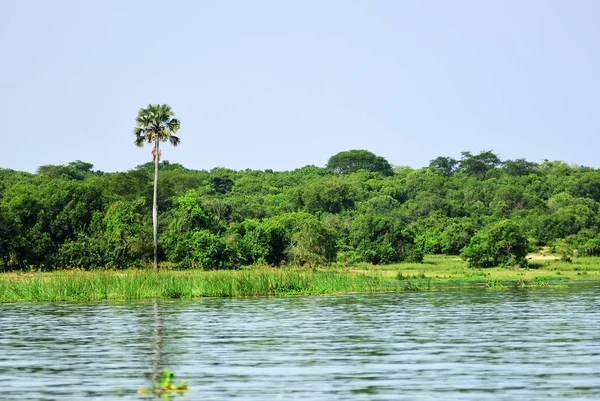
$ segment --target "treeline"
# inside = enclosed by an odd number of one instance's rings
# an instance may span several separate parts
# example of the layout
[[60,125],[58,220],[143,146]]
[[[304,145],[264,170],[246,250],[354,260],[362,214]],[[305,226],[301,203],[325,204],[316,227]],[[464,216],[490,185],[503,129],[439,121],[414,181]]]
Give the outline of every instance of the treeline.
[[[205,171],[190,170],[166,161],[160,164],[159,187],[160,255],[162,262],[176,267],[229,268],[249,264],[348,265],[360,262],[383,264],[405,261],[420,262],[425,254],[442,254],[462,255],[473,266],[526,265],[525,254],[534,247],[548,245],[565,254],[600,255],[599,231],[600,171],[592,168],[568,165],[559,161],[530,162],[522,159],[502,161],[490,151],[473,154],[464,151],[460,160],[439,156],[426,168],[392,167],[386,160],[366,151],[354,150],[333,155],[326,167],[309,166],[286,172],[248,170],[238,171],[222,168]],[[90,268],[107,267],[121,268],[147,266],[152,254],[152,215],[153,163],[144,164],[131,171],[120,173],[94,172],[92,164],[77,161],[66,165],[44,165],[34,174],[4,169],[0,170],[0,270],[76,267]]]

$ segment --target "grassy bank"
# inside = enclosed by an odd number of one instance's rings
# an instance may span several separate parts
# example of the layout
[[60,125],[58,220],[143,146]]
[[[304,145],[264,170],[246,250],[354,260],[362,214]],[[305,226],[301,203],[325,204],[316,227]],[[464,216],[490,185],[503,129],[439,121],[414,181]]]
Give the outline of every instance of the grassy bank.
[[530,255],[529,268],[495,268],[475,269],[467,268],[466,263],[459,258],[441,255],[429,255],[425,257],[424,263],[408,263],[380,266],[365,265],[357,267],[356,271],[378,271],[385,277],[401,275],[408,279],[431,279],[435,281],[458,282],[479,282],[491,280],[509,281],[537,280],[560,281],[595,281],[600,280],[600,257],[586,257],[576,258],[571,262],[564,262],[552,259],[537,259],[535,255]]
[[294,269],[268,269],[264,268],[232,271],[162,271],[157,274],[150,270],[98,271],[64,271],[15,275],[0,275],[0,302],[41,301],[76,301],[109,299],[122,300],[133,300],[159,298],[228,297],[332,294],[359,292],[380,292],[397,290],[389,284],[392,280],[377,272],[365,274],[349,274],[337,271],[317,271]]
[[227,297],[337,294],[360,292],[392,292],[454,288],[460,285],[482,286],[488,288],[525,287],[542,287],[553,284],[575,281],[600,281],[600,258],[580,258],[571,263],[564,263],[551,260],[533,261],[529,269],[514,268],[468,269],[464,262],[455,258],[442,256],[428,256],[423,264],[402,264],[382,266],[365,265],[349,268],[314,270],[287,268],[252,268],[229,271],[208,271],[190,270],[186,271],[164,270],[157,274],[149,270],[95,271],[66,270],[49,273],[0,273],[0,302],[45,301],[85,301],[111,299],[118,300],[133,300],[159,298]]

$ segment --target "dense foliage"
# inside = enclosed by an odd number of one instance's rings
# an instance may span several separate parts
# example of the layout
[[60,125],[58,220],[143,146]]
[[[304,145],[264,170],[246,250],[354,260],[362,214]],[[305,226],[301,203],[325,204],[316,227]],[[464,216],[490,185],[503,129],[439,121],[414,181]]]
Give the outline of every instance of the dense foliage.
[[[397,167],[389,172],[385,159],[360,151],[350,151],[332,158],[328,167],[309,166],[285,172],[247,170],[237,171],[221,168],[205,171],[189,170],[178,164],[161,161],[158,204],[160,259],[179,267],[229,268],[241,265],[266,263],[277,266],[287,263],[310,266],[367,262],[378,264],[422,260],[423,254],[461,254],[472,266],[525,265],[524,255],[532,247],[546,245],[590,255],[600,255],[599,230],[600,170],[548,161],[533,163],[522,159],[502,161],[490,151],[474,155],[464,151],[460,160],[440,156],[424,168]],[[147,266],[152,256],[152,195],[154,166],[151,162],[124,173],[105,173],[93,170],[92,164],[77,161],[65,166],[41,166],[35,174],[0,169],[0,270],[39,268],[81,267],[86,268]],[[363,166],[347,155],[370,160],[380,167]]]

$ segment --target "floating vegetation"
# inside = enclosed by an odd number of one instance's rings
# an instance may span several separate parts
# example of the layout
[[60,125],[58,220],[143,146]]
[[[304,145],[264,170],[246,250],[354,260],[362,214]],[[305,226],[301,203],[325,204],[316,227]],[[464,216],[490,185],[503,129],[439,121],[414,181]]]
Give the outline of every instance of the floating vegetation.
[[486,282],[486,287],[492,289],[504,289],[507,287],[500,281],[495,279],[491,279]]
[[516,284],[515,282],[515,287],[520,288],[543,288],[549,286],[548,282],[540,279],[536,279],[531,281],[523,280],[519,280]]
[[164,371],[161,376],[161,379],[153,384],[149,389],[142,389],[138,390],[138,394],[152,394],[160,396],[164,400],[170,400],[169,393],[180,393],[187,392],[188,388],[186,382],[182,381],[176,384],[172,381],[175,377],[173,373],[169,371]]
[[492,289],[518,288],[543,288],[549,285],[548,281],[542,280],[543,279],[525,280],[521,279],[514,281],[502,281],[495,279],[491,279],[486,282],[486,287]]

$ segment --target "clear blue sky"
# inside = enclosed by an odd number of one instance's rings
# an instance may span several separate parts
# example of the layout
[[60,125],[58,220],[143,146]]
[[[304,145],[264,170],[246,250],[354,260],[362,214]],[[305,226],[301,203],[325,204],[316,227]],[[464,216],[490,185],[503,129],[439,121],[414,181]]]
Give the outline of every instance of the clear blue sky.
[[0,100],[1,118],[0,167],[34,172],[41,164],[65,164],[78,159],[90,162],[102,171],[124,171],[151,160],[151,148],[136,149],[132,132],[138,110],[150,103],[169,103],[182,123],[180,148],[164,147],[163,158],[197,170],[216,167],[289,170],[311,164],[323,167],[331,155],[347,149],[367,149],[395,164],[422,167],[438,156],[460,157],[460,151],[494,150],[503,160],[521,158],[537,162],[548,159],[600,168],[600,0],[417,0],[285,0],[94,1],[72,0],[1,0],[0,5]]

